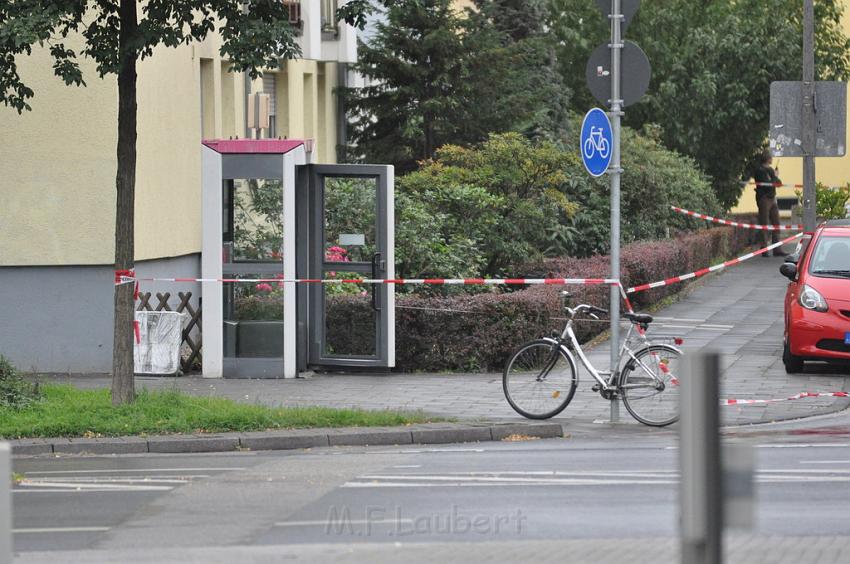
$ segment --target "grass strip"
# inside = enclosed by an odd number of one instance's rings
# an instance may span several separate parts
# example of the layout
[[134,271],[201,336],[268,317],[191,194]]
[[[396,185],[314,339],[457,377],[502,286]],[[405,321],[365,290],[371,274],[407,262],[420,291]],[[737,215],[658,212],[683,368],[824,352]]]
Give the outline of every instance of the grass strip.
[[373,411],[316,407],[288,407],[274,408],[253,404],[244,404],[223,398],[191,396],[175,390],[139,391],[135,403],[113,407],[108,389],[84,390],[68,385],[41,385],[42,397],[23,409],[0,408],[0,438],[71,437],[87,437],[267,430],[300,428],[396,426],[435,421],[422,413],[395,411]]

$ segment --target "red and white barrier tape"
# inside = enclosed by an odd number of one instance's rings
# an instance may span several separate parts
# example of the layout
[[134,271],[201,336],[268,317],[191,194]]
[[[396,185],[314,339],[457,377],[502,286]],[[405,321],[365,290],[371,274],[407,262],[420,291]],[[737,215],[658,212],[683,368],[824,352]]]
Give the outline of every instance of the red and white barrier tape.
[[753,186],[771,186],[777,188],[785,187],[790,188],[802,189],[804,185],[800,184],[783,184],[779,182],[745,182],[742,184]]
[[786,398],[762,399],[722,399],[720,402],[722,406],[741,405],[763,405],[773,403],[788,401],[800,400],[798,399],[825,397],[850,398],[850,393],[846,392],[803,392]]
[[[135,276],[135,270],[128,270],[122,269],[114,271],[115,277],[115,286],[131,283],[135,283],[133,299],[138,301],[140,288],[138,279]],[[133,325],[136,344],[141,344],[141,338],[140,323],[138,320],[134,320]]]
[[619,286],[620,282],[615,279],[570,279],[558,278],[536,279],[394,279],[296,279],[274,278],[137,278],[125,276],[115,284],[137,281],[149,282],[240,283],[339,284],[383,284],[406,285],[568,285],[600,285]]
[[802,225],[795,224],[774,226],[775,225],[763,225],[738,222],[722,219],[670,205],[671,209],[675,211],[683,214],[719,224],[747,229],[769,231],[799,231],[803,229]]
[[661,281],[641,285],[627,289],[625,293],[630,294],[670,285],[699,277],[740,263],[779,247],[804,235],[800,233],[787,238],[781,241],[734,259],[716,265],[683,275],[677,276]]

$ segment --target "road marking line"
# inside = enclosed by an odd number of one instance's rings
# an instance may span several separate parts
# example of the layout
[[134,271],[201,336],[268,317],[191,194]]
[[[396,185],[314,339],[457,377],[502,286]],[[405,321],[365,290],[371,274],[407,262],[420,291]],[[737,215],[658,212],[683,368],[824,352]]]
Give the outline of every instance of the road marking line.
[[[679,479],[634,479],[630,480],[620,479],[613,480],[575,479],[565,479],[561,480],[534,480],[528,481],[502,480],[493,482],[481,481],[450,481],[437,483],[431,482],[416,483],[407,481],[391,482],[346,482],[340,487],[365,489],[372,488],[419,488],[452,487],[519,487],[542,486],[592,486],[597,485],[606,486],[641,485],[675,485],[679,484]],[[850,476],[775,476],[757,476],[755,482],[763,484],[804,483],[850,483]]]
[[[154,484],[160,483],[167,484],[185,484],[192,480],[188,479],[174,478],[111,478],[107,477],[101,478],[92,478],[64,477],[63,482],[78,484],[99,484],[104,483],[127,484],[127,485],[140,483],[145,484],[149,483]],[[21,483],[24,485],[45,483],[49,483],[50,478],[25,478]],[[193,476],[200,478],[206,478],[210,476]]]
[[[793,443],[789,444],[761,444],[753,445],[757,448],[845,448],[850,447],[850,444],[846,443]],[[679,446],[665,446],[663,450],[678,450]]]
[[66,488],[69,490],[89,491],[87,490],[110,491],[169,491],[174,489],[172,486],[140,485],[102,484],[93,484],[69,482],[32,482],[24,481],[19,484],[36,490],[28,490],[24,489],[23,491],[36,491],[40,488],[50,488],[57,489]]
[[350,525],[399,524],[409,524],[413,523],[413,519],[406,518],[390,519],[378,519],[366,520],[346,519],[341,517],[337,519],[332,519],[308,521],[292,521],[276,522],[273,526],[282,528],[289,527],[300,527],[321,526],[334,527]]
[[454,482],[432,483],[388,482],[376,482],[372,483],[358,482],[348,482],[342,485],[343,488],[404,488],[441,487],[517,487],[540,486],[580,486],[603,485],[676,485],[678,480],[652,480],[648,481],[640,480],[557,480],[545,481],[537,480],[522,483],[514,482]]
[[481,453],[485,452],[485,449],[479,448],[434,448],[432,449],[413,449],[399,450],[377,451],[370,451],[369,454],[410,454],[433,453],[466,453],[470,452],[475,453]]
[[846,443],[792,443],[788,444],[764,444],[754,445],[758,448],[845,448],[850,447],[850,444]]
[[421,468],[421,465],[394,465],[396,466],[392,466],[392,468],[397,469],[406,469]]
[[110,530],[110,527],[88,526],[90,527],[67,527],[45,528],[29,528],[13,529],[13,534],[31,534],[54,533],[73,533],[96,532],[105,532]]
[[67,474],[115,473],[130,473],[147,472],[151,473],[162,472],[184,472],[207,471],[225,471],[230,470],[241,471],[247,469],[244,467],[210,467],[204,468],[191,467],[187,468],[150,468],[128,469],[111,469],[63,470],[32,471],[24,472],[25,475],[44,475]]

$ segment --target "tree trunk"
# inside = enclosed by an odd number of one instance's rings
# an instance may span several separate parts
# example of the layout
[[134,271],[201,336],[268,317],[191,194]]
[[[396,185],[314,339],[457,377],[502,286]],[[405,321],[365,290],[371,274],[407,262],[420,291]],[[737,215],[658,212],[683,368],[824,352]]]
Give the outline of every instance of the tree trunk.
[[[137,125],[137,113],[136,70],[137,54],[132,42],[138,32],[136,0],[120,0],[119,58],[121,66],[118,76],[118,96],[119,100],[117,153],[115,247],[115,270],[132,270],[134,266],[134,211]],[[112,387],[112,404],[118,405],[135,400],[133,347],[134,341],[134,283],[115,285],[114,302],[113,376]]]

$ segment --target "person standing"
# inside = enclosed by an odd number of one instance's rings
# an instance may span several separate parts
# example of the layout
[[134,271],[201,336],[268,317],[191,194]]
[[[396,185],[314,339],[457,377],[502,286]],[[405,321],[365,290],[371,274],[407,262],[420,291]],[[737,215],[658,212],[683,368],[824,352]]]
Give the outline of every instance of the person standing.
[[[756,201],[758,209],[758,216],[759,224],[779,226],[779,210],[776,198],[776,187],[782,183],[772,165],[772,154],[766,150],[760,155],[759,165],[755,171],[753,177],[756,183]],[[763,240],[765,246],[779,241],[779,230],[763,231]],[[773,256],[784,256],[788,255],[780,248],[776,248],[773,252]],[[770,250],[761,256],[770,257]]]

